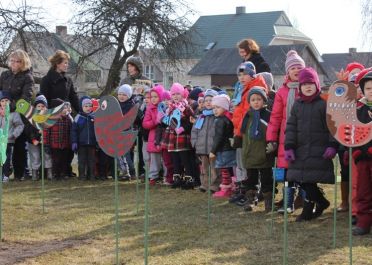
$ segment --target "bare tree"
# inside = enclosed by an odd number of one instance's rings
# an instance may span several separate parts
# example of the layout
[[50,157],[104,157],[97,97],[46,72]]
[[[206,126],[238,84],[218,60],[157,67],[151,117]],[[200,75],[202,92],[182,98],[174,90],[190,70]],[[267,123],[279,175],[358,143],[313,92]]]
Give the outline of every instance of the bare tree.
[[[100,40],[101,45],[83,55],[83,59],[103,50],[111,47],[115,48],[105,88],[102,92],[103,95],[109,93],[119,84],[120,78],[120,73],[128,57],[137,53],[140,45],[161,55],[172,61],[176,61],[182,51],[190,50],[191,42],[185,33],[189,29],[190,23],[187,16],[193,12],[184,0],[128,0],[124,1],[112,0],[74,0],[81,8],[73,20],[74,27],[79,36],[96,38]],[[184,13],[180,16],[178,12]]]
[[14,7],[10,8],[3,8],[0,4],[0,66],[6,68],[8,67],[6,63],[7,58],[10,52],[11,52],[9,48],[12,42],[17,38],[19,38],[20,48],[27,52],[29,48],[28,44],[31,39],[38,39],[34,37],[41,32],[47,32],[46,27],[40,22],[44,19],[41,17],[42,13],[42,9],[34,7],[29,5],[25,1],[17,7],[14,3]]

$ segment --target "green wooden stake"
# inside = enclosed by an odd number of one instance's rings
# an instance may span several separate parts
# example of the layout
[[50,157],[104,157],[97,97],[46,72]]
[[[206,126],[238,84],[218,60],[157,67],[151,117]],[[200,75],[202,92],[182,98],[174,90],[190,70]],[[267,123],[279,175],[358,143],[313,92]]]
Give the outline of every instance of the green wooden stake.
[[42,207],[43,215],[45,212],[45,187],[44,170],[44,146],[43,131],[41,131],[41,187],[42,185],[41,193],[42,203]]
[[139,138],[137,134],[137,142],[136,149],[137,151],[136,160],[135,164],[136,162],[136,213],[138,216],[139,212],[139,151],[140,153],[139,146]]
[[333,223],[333,248],[336,248],[336,235],[337,229],[336,231],[337,221],[337,182],[338,176],[337,178],[338,172],[338,164],[336,160],[335,171],[335,177],[334,194],[334,207],[333,216],[334,214]]
[[116,265],[119,265],[119,197],[118,180],[117,169],[118,171],[117,164],[117,159],[115,156],[114,161],[114,172],[115,184],[114,182],[115,188],[115,223],[116,249],[115,248],[116,256]]
[[273,232],[274,212],[274,208],[275,192],[275,187],[276,181],[275,176],[276,172],[277,158],[275,157],[274,167],[273,174],[273,181],[272,196],[271,215],[270,230],[270,234],[271,236]]
[[3,167],[4,166],[0,165],[0,174],[1,178],[0,183],[0,243],[2,240],[2,202],[3,186]]
[[352,233],[352,149],[350,146],[349,151],[349,264],[352,265],[353,261],[352,246],[353,246]]
[[146,163],[145,168],[146,172],[145,173],[145,213],[144,232],[144,264],[147,265],[148,263],[148,239],[149,219],[149,183],[148,170],[148,166]]
[[284,247],[283,252],[283,265],[287,265],[288,249],[288,238],[287,229],[288,215],[287,210],[288,194],[287,196],[288,183],[289,182],[285,181],[285,185],[284,200],[284,233],[283,237],[284,243],[283,241]]
[[208,171],[208,214],[207,212],[208,216],[208,226],[210,226],[211,222],[211,216],[210,218],[211,212],[211,188],[210,190],[211,186],[211,167],[209,164]]

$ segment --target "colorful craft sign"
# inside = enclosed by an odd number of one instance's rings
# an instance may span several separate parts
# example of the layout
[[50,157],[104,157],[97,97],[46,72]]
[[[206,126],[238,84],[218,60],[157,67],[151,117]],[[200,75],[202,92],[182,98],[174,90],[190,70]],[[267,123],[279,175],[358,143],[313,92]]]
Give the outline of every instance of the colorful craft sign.
[[9,122],[9,117],[10,113],[9,108],[9,104],[7,104],[4,115],[5,119],[5,123],[4,128],[0,128],[0,166],[2,166],[5,164],[6,160],[6,153],[8,140]]
[[357,88],[352,83],[345,81],[334,81],[329,90],[327,104],[327,125],[331,133],[336,140],[343,145],[349,147],[355,147],[364,145],[372,140],[372,122],[366,124],[362,123],[358,120],[356,112],[357,106]]
[[107,155],[118,158],[118,157],[122,156],[128,152],[132,146],[136,138],[137,132],[131,129],[137,115],[138,107],[136,106],[131,108],[131,110],[123,117],[120,105],[116,98],[112,96],[103,96],[99,102],[99,107],[95,113],[94,127],[97,141],[100,147]]

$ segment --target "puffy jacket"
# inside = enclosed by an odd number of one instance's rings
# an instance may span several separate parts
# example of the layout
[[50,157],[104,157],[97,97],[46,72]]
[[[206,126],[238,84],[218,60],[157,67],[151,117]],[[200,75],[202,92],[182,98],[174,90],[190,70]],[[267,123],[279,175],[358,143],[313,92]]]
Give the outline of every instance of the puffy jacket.
[[96,140],[94,128],[94,117],[90,114],[88,114],[81,112],[80,113],[76,115],[71,127],[71,142],[74,143],[78,143],[79,146],[95,146],[96,144]]
[[52,99],[60,98],[61,100],[70,102],[73,109],[77,112],[79,112],[79,100],[73,84],[72,79],[64,74],[59,73],[52,69],[50,69],[47,74],[47,75],[42,78],[40,86],[40,90],[41,94],[45,95],[50,107]]
[[146,109],[145,115],[142,124],[143,128],[149,130],[148,138],[147,151],[150,153],[156,153],[161,152],[161,150],[160,145],[155,145],[156,131],[157,125],[158,127],[157,118],[157,112],[158,114],[157,106],[153,105],[154,104],[149,104]]
[[215,128],[215,134],[211,150],[211,153],[215,154],[218,152],[233,150],[231,146],[230,140],[233,136],[233,134],[234,128],[232,123],[231,120],[224,115],[215,118],[214,124]]
[[336,141],[330,134],[326,121],[326,102],[318,96],[315,100],[308,104],[301,99],[297,100],[292,107],[291,114],[287,122],[285,133],[285,150],[293,149],[295,153],[295,160],[289,164],[287,174],[288,181],[293,181],[307,183],[334,183],[334,172],[332,159],[325,159],[322,157],[327,147],[333,147],[337,149],[338,145]]
[[201,129],[197,129],[194,123],[194,125],[191,132],[191,144],[192,146],[195,150],[197,155],[207,155],[211,152],[214,138],[215,136],[215,117],[216,116],[213,115],[209,116],[205,116],[203,124]]
[[248,60],[249,61],[250,61],[254,64],[256,69],[256,73],[267,72],[271,72],[271,70],[268,64],[261,55],[260,53],[253,53]]
[[[287,120],[286,113],[287,100],[289,91],[287,84],[287,80],[283,85],[283,86],[279,88],[276,94],[266,134],[266,142],[278,142],[278,150],[277,167],[282,168],[288,168],[288,162],[284,158],[284,152],[285,132]],[[298,96],[298,91],[296,88],[296,99]]]
[[266,85],[264,80],[262,76],[258,76],[255,78],[245,86],[242,95],[240,104],[238,104],[235,108],[233,115],[232,121],[234,126],[234,135],[239,136],[241,136],[241,124],[246,112],[249,110],[249,105],[247,97],[250,89],[255,86],[258,86],[266,88]]
[[20,99],[24,99],[30,103],[33,91],[34,81],[32,74],[30,70],[28,70],[14,74],[12,71],[8,70],[1,73],[0,80],[0,90],[9,92],[11,99],[15,102]]
[[[17,137],[20,136],[24,129],[24,125],[21,118],[20,114],[16,112],[13,112],[9,114],[9,122],[8,139],[8,143],[14,143]],[[0,117],[0,128],[4,129],[5,125],[5,117]]]
[[[372,122],[372,118],[370,113],[372,113],[372,107],[367,105],[366,102],[365,97],[364,99],[360,101],[361,105],[357,110],[357,116],[359,121],[363,123],[367,124]],[[362,152],[360,156],[356,159],[355,158],[355,163],[357,163],[361,160],[370,159],[372,155],[368,153],[368,149],[372,147],[372,140],[365,145],[354,148],[352,149],[355,150],[359,150]]]

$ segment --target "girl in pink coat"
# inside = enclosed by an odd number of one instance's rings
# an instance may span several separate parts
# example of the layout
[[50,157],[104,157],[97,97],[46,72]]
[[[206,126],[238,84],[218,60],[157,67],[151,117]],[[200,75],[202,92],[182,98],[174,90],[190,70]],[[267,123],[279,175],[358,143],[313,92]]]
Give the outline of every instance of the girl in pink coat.
[[[298,81],[299,71],[306,67],[304,60],[294,50],[290,50],[287,54],[286,63],[285,61],[286,75],[285,80],[282,86],[278,90],[275,97],[272,111],[266,134],[266,140],[268,143],[267,151],[268,153],[276,151],[278,148],[277,163],[276,167],[287,169],[288,167],[288,163],[284,157],[284,152],[285,132],[287,120],[294,102],[298,97],[299,90],[298,89],[299,85]],[[293,212],[294,192],[293,184],[291,182],[287,191],[288,197],[287,212],[291,213]],[[280,212],[284,212],[284,207],[277,211]]]
[[143,128],[149,130],[149,133],[147,147],[147,151],[150,156],[150,166],[148,175],[150,179],[150,185],[155,185],[156,181],[159,176],[159,172],[162,166],[162,151],[160,145],[155,144],[156,133],[156,129],[158,126],[157,115],[158,117],[158,104],[160,103],[164,89],[161,85],[157,85],[151,89],[150,94],[150,104],[147,106],[144,118],[142,124]]

